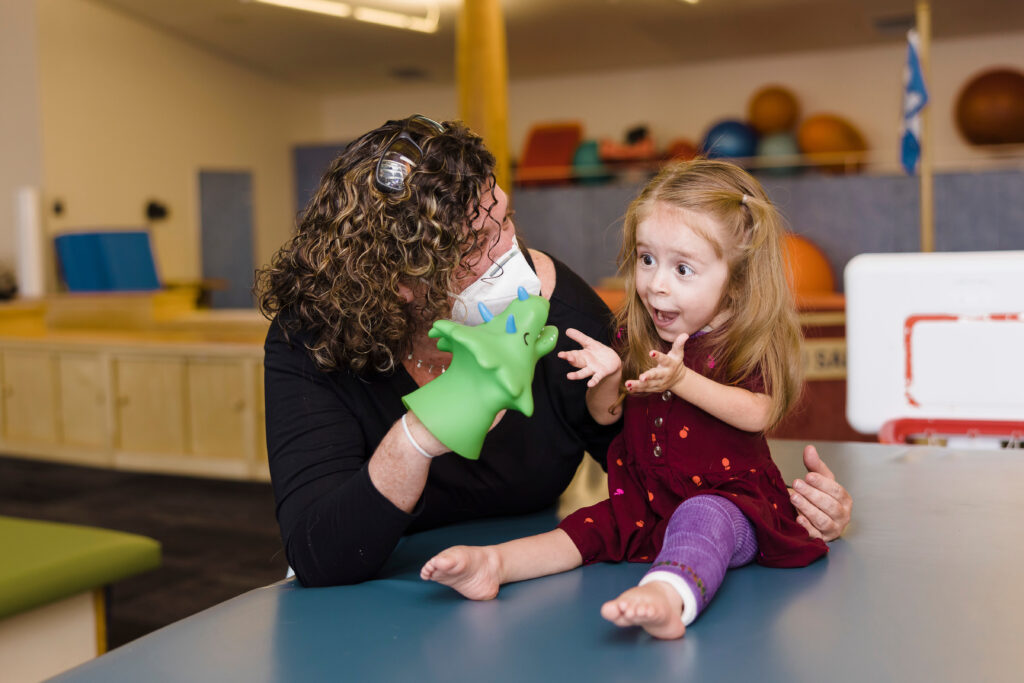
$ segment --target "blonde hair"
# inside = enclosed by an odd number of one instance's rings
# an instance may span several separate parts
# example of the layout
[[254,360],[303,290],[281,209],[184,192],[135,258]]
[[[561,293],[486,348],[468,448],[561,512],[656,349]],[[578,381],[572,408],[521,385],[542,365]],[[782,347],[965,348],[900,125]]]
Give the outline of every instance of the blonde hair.
[[758,182],[749,173],[731,163],[716,160],[700,159],[669,165],[651,180],[629,207],[624,222],[624,236],[617,264],[626,284],[626,304],[617,316],[618,325],[628,331],[623,356],[623,377],[635,377],[653,365],[649,352],[663,343],[635,288],[637,228],[658,203],[710,217],[720,225],[724,244],[710,234],[701,235],[710,241],[717,255],[728,262],[729,276],[717,311],[728,310],[731,317],[721,327],[708,333],[711,352],[716,361],[708,376],[723,384],[735,385],[758,373],[763,377],[765,393],[772,399],[767,431],[778,424],[800,397],[803,379],[800,353],[801,335],[792,295],[787,283],[782,239],[785,232],[783,219]]

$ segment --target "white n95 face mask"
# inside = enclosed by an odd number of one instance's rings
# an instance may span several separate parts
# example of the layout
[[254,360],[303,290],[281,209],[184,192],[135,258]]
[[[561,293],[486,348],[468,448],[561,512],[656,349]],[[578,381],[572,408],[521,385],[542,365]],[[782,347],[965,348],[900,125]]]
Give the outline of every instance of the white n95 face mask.
[[451,319],[456,322],[471,326],[482,324],[484,320],[478,304],[483,303],[492,314],[499,315],[516,298],[519,287],[525,288],[527,292],[533,295],[539,295],[541,286],[540,280],[527,261],[517,243],[513,243],[512,248],[504,254],[479,278],[458,294],[454,294],[454,301]]

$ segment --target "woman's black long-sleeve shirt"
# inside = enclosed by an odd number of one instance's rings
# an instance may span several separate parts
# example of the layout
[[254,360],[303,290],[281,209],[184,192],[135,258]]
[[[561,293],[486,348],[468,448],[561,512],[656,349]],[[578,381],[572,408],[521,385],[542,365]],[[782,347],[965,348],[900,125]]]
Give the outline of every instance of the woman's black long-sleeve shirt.
[[557,348],[537,362],[533,387],[535,409],[532,418],[510,410],[486,438],[480,459],[474,462],[448,452],[432,461],[424,492],[411,514],[398,509],[375,488],[368,475],[367,463],[388,430],[405,411],[400,398],[418,387],[402,366],[390,373],[356,375],[348,371],[321,372],[308,354],[302,333],[286,336],[275,318],[265,341],[265,395],[268,455],[279,524],[288,560],[303,585],[312,586],[354,583],[374,577],[404,534],[469,519],[532,512],[552,505],[571,480],[585,450],[603,464],[607,448],[619,426],[599,426],[590,416],[585,403],[586,381],[568,381],[569,364],[557,357],[557,352],[577,347],[564,333],[569,326],[610,345],[611,314],[593,290],[565,265],[553,259],[557,275],[548,320],[560,330]]

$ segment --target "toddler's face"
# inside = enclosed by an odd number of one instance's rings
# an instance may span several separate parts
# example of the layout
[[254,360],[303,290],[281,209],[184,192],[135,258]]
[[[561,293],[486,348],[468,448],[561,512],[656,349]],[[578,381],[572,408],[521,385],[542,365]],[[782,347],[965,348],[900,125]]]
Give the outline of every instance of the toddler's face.
[[716,254],[714,247],[701,233],[707,234],[724,244],[722,227],[709,216],[659,203],[655,204],[650,215],[638,224],[636,255],[636,289],[663,340],[671,343],[683,332],[691,335],[707,326],[718,327],[728,318],[728,312],[717,310],[729,276],[728,262]]

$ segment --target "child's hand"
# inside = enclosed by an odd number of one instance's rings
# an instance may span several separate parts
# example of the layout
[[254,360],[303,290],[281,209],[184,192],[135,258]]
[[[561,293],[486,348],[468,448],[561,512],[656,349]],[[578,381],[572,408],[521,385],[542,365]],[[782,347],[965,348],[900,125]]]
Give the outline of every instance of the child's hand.
[[676,338],[667,354],[652,349],[650,355],[656,361],[657,365],[641,374],[637,380],[626,381],[625,387],[631,393],[655,393],[669,390],[685,376],[687,369],[683,362],[684,357],[683,347],[689,335],[683,333]]
[[570,328],[566,330],[566,336],[579,343],[583,347],[577,350],[559,352],[558,356],[578,369],[567,374],[567,378],[573,380],[590,377],[587,386],[591,388],[597,386],[603,379],[618,372],[621,368],[621,360],[618,354],[611,348],[595,340],[575,329]]

